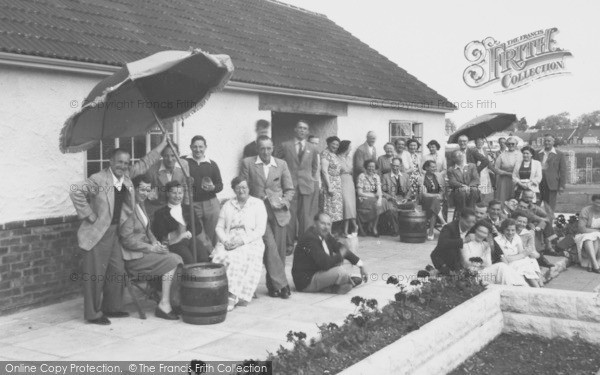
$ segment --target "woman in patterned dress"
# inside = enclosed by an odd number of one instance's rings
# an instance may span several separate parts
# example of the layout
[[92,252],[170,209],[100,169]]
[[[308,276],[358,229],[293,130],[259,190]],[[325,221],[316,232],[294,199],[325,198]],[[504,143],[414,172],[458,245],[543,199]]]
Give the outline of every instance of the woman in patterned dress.
[[432,140],[426,144],[427,148],[429,149],[430,153],[423,156],[423,162],[430,160],[436,163],[436,173],[442,173],[444,177],[446,176],[447,166],[447,162],[445,156],[441,153],[439,151],[441,147],[439,143],[435,140]]
[[343,210],[342,183],[340,175],[341,169],[341,165],[340,160],[336,154],[340,144],[340,139],[336,136],[331,136],[326,139],[327,147],[321,154],[321,171],[323,178],[323,204],[322,211],[328,214],[334,222],[343,220]]
[[385,154],[378,157],[377,161],[377,165],[378,175],[382,176],[387,173],[390,173],[392,168],[391,169],[392,160],[395,156],[395,149],[393,143],[386,143],[383,147]]
[[375,237],[379,237],[377,227],[380,215],[384,212],[383,201],[383,196],[380,176],[377,173],[375,160],[367,160],[364,164],[365,172],[360,174],[357,181],[358,208],[357,211],[360,222],[365,224],[364,230],[367,234],[371,234]]
[[414,139],[410,139],[407,141],[407,145],[410,156],[410,169],[406,171],[409,175],[409,191],[407,199],[418,201],[420,196],[421,190],[422,178],[421,174],[422,162],[422,158],[418,151],[420,145],[418,141]]
[[[490,170],[486,167],[479,172],[480,182],[479,188],[480,196],[480,200],[486,204],[487,204],[494,199],[494,191],[491,180],[490,175]],[[487,158],[490,163],[494,161],[488,155],[484,147],[485,145],[485,140],[482,138],[476,138],[475,141],[476,151]],[[481,161],[477,161],[478,168]]]
[[522,160],[522,153],[516,149],[517,141],[514,137],[509,137],[506,142],[507,147],[507,151],[500,153],[495,161],[496,177],[496,186],[495,199],[504,202],[513,197],[514,193],[513,171],[516,165],[520,165]]
[[228,311],[233,310],[235,306],[245,306],[251,301],[260,279],[262,271],[263,257],[265,246],[263,240],[267,222],[267,213],[264,203],[259,199],[250,196],[247,181],[239,176],[231,181],[231,186],[237,196],[227,201],[221,210],[216,228],[216,234],[219,240],[211,256],[213,263],[223,264],[226,268],[228,282],[229,298]]

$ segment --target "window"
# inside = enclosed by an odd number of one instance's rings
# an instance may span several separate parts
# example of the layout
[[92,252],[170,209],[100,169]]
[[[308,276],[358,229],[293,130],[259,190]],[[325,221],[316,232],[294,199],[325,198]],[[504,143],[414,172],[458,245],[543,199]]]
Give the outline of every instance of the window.
[[[85,172],[87,177],[109,166],[110,153],[116,148],[122,148],[128,151],[132,156],[132,163],[140,159],[160,143],[163,137],[162,132],[157,126],[145,135],[133,137],[117,138],[112,141],[106,142],[101,142],[87,151],[87,156]],[[164,126],[173,141],[177,143],[177,126],[169,125]]]
[[415,138],[421,145],[421,151],[423,148],[423,125],[424,124],[410,121],[398,120],[391,120],[389,124],[389,141],[393,143],[400,138],[405,139]]

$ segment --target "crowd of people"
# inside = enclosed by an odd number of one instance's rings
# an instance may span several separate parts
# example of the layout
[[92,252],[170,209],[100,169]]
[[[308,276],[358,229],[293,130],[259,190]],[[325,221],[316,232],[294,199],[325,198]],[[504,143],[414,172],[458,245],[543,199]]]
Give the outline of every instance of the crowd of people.
[[[292,291],[285,272],[286,255],[294,254],[292,276],[296,291],[345,293],[367,279],[364,262],[346,246],[344,239],[362,235],[379,236],[380,228],[398,233],[397,212],[422,208],[428,214],[428,239],[433,240],[436,227],[441,229],[438,244],[431,256],[434,266],[444,273],[464,267],[477,269],[504,284],[542,286],[539,265],[552,266],[543,254],[554,254],[552,222],[557,193],[564,190],[566,173],[563,154],[553,147],[554,138],[546,136],[544,149],[537,153],[527,146],[518,151],[516,140],[508,137],[496,153],[485,149],[483,139],[475,140],[476,148],[469,148],[466,136],[459,137],[459,147],[448,162],[435,139],[426,144],[428,153],[422,154],[418,140],[399,138],[383,146],[383,155],[378,156],[376,133],[368,132],[364,143],[358,146],[350,159],[352,143],[334,136],[327,137],[325,150],[319,149],[319,139],[311,134],[309,121],[299,120],[294,127],[295,137],[275,147],[270,137],[270,122],[260,119],[256,124],[256,139],[244,148],[239,173],[229,184],[235,195],[221,206],[217,196],[225,188],[218,165],[207,153],[208,141],[199,135],[192,138],[189,157],[179,157],[179,148],[166,136],[156,148],[132,165],[127,150],[114,149],[109,167],[91,176],[70,194],[82,223],[77,236],[83,253],[83,273],[100,276],[84,278],[84,318],[93,324],[111,324],[108,318],[128,316],[122,309],[123,283],[110,282],[123,273],[135,278],[158,278],[153,287],[163,291],[154,315],[172,321],[180,316],[179,276],[183,265],[198,262],[223,263],[229,282],[229,310],[246,305],[254,299],[264,263],[268,296],[288,299]],[[588,231],[578,242],[581,249],[594,254],[591,266],[597,271],[598,237],[600,197],[598,204],[586,211]],[[360,268],[361,277],[353,277],[342,265],[344,259]],[[448,218],[448,206],[454,206],[454,217]]]

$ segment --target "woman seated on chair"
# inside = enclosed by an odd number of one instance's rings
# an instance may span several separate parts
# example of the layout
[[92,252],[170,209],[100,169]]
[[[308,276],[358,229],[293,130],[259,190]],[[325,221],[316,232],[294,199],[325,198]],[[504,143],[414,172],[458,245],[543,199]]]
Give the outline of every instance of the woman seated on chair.
[[216,228],[216,233],[219,240],[212,255],[212,262],[223,264],[226,268],[229,292],[229,300],[228,311],[233,310],[235,306],[246,306],[251,300],[256,289],[262,273],[263,255],[265,246],[262,238],[266,230],[267,218],[267,213],[264,203],[259,199],[250,196],[247,181],[241,177],[236,177],[231,181],[231,186],[237,196],[227,201],[221,210]]
[[209,254],[206,248],[202,243],[198,236],[202,231],[202,225],[197,221],[195,222],[196,232],[196,238],[192,239],[190,212],[190,206],[182,204],[184,193],[184,189],[180,182],[172,180],[164,186],[167,193],[167,205],[157,210],[154,215],[154,219],[152,225],[152,231],[156,237],[162,244],[166,244],[171,252],[180,255],[183,260],[184,264],[196,263],[192,248],[192,240],[196,241],[196,250],[198,254],[198,262],[209,262]]
[[132,209],[128,208],[123,210],[120,226],[120,238],[122,246],[122,251],[126,269],[132,278],[149,282],[156,280],[162,280],[162,296],[155,311],[157,317],[169,320],[176,320],[179,316],[173,311],[172,302],[177,308],[179,304],[179,297],[178,268],[183,262],[179,255],[169,252],[167,247],[163,245],[158,241],[150,230],[150,222],[145,210],[144,202],[151,191],[150,179],[143,174],[133,179],[134,188],[136,189],[135,196],[136,201]]
[[379,238],[377,227],[380,215],[384,212],[383,201],[382,186],[380,178],[376,170],[376,161],[371,159],[364,162],[365,172],[360,174],[357,181],[358,208],[357,210],[360,222],[365,224],[365,232]]

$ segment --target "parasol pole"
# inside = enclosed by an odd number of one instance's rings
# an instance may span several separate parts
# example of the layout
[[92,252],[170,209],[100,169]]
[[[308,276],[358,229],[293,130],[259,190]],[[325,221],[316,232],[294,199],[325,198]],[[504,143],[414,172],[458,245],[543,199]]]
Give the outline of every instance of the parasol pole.
[[[182,163],[177,151],[171,144],[171,139],[167,137],[169,147],[171,147],[173,151],[177,161],[184,175],[186,182],[188,193],[189,202],[190,218],[190,223],[192,231],[192,250],[194,257],[195,262],[198,263],[198,256],[196,244],[196,238],[195,215],[193,203],[193,194],[192,196],[193,189],[191,176],[186,171],[183,167]],[[162,123],[154,111],[152,112],[160,129],[165,136],[168,134]]]

